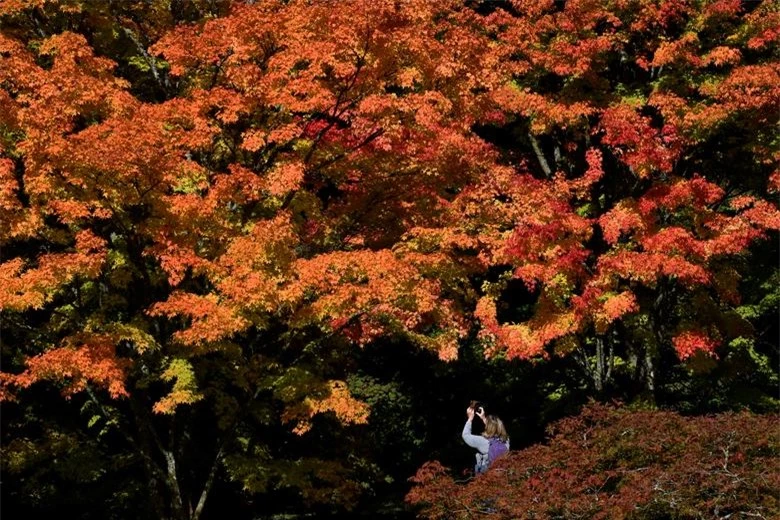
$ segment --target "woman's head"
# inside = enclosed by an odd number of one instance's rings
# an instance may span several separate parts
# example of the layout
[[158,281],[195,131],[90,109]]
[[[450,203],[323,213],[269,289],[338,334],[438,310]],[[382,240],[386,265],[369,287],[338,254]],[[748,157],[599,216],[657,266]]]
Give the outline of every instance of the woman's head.
[[496,416],[492,415],[488,415],[486,425],[483,434],[484,437],[489,438],[498,437],[502,441],[506,442],[508,439],[508,434],[502,421]]

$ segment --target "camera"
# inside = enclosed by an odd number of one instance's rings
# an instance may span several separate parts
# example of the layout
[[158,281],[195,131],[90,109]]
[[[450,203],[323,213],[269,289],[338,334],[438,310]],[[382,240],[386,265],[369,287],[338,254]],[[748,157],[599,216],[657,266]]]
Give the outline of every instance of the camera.
[[484,403],[480,401],[476,400],[471,400],[473,401],[470,401],[469,407],[473,409],[477,414],[482,413],[484,413]]

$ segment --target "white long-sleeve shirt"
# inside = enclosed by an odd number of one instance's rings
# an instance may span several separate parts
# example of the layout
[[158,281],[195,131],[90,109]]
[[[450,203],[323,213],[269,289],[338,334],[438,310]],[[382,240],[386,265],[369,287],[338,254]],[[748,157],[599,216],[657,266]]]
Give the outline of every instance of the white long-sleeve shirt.
[[487,455],[489,448],[489,443],[488,439],[480,435],[472,435],[472,420],[467,420],[463,429],[462,436],[467,445],[476,449],[482,454]]
[[480,473],[482,469],[486,467],[489,448],[490,444],[488,439],[480,435],[472,435],[472,420],[468,419],[465,424],[462,433],[462,437],[468,446],[477,449],[475,468],[475,473]]

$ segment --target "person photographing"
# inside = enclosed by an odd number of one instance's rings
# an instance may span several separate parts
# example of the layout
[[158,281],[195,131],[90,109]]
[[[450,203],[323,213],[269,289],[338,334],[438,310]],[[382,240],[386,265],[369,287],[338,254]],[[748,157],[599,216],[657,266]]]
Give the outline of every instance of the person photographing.
[[[483,405],[476,401],[472,401],[466,411],[467,420],[462,433],[462,438],[467,445],[477,450],[476,457],[475,474],[484,473],[492,463],[496,459],[508,451],[510,446],[509,439],[503,423],[496,415],[486,415]],[[481,436],[472,434],[472,426],[475,415],[486,425]]]

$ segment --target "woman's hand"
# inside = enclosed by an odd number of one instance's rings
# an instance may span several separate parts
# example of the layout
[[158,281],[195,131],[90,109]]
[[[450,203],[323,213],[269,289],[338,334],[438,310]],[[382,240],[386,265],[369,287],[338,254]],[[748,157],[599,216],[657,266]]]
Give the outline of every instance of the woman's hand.
[[466,411],[468,421],[472,421],[475,413],[474,409],[470,407],[468,407]]
[[485,412],[483,408],[480,408],[478,412],[476,413],[479,418],[483,421],[483,423],[487,424],[486,416]]

